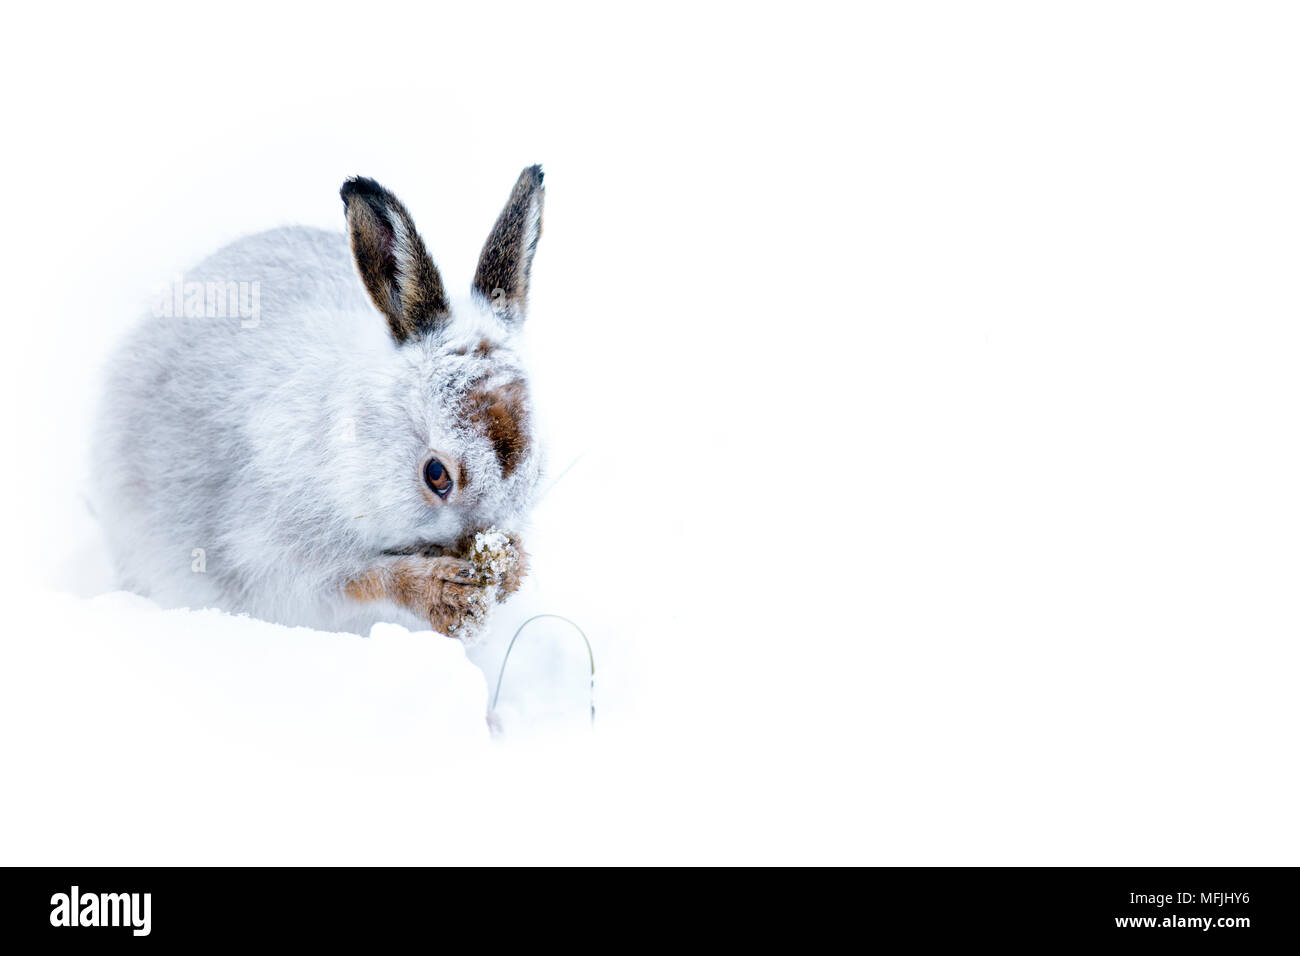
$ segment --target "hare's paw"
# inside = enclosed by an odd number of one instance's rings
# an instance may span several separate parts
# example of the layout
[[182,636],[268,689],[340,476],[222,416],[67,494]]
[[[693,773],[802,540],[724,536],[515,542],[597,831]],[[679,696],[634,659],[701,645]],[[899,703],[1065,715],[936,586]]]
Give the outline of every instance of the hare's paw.
[[528,567],[528,556],[522,547],[517,536],[508,534],[496,528],[490,528],[484,531],[471,532],[461,540],[458,549],[475,570],[477,583],[495,589],[496,601],[503,601],[511,594],[518,590]]
[[425,597],[429,602],[426,614],[432,626],[441,633],[471,641],[477,636],[487,617],[494,588],[476,583],[465,583],[467,578],[473,579],[476,573],[472,566],[461,567],[468,563],[452,558],[442,558],[448,565],[434,574],[450,576],[440,578]]
[[441,633],[467,640],[474,640],[485,622],[490,605],[489,589],[476,586],[444,584],[439,601],[429,606],[427,616],[432,627]]
[[514,560],[508,563],[498,577],[497,582],[498,587],[497,600],[502,601],[519,589],[523,578],[527,575],[529,558],[518,537],[512,536],[510,540],[510,549]]
[[391,600],[430,622],[434,629],[446,634],[464,637],[471,636],[485,615],[489,602],[487,589],[477,584],[475,568],[469,562],[446,556],[434,557],[412,556],[373,568],[351,579],[346,586],[346,593],[356,601]]

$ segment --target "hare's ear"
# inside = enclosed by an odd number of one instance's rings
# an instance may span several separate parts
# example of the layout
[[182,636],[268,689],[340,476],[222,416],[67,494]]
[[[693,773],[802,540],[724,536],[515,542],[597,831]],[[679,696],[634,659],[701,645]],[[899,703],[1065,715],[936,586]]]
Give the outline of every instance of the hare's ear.
[[542,168],[535,165],[523,170],[480,255],[473,285],[475,292],[483,297],[497,314],[509,322],[520,322],[525,317],[531,265],[541,231],[544,193]]
[[344,202],[352,250],[359,273],[374,304],[386,317],[394,338],[399,344],[411,338],[437,329],[447,318],[450,311],[441,278],[424,245],[407,210],[393,194],[370,178],[355,177],[346,181],[339,192]]

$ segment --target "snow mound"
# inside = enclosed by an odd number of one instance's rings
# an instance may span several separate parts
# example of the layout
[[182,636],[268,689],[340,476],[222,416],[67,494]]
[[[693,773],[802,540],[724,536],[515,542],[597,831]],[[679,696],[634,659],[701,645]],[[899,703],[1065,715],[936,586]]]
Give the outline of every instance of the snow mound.
[[[39,632],[29,640],[0,642],[0,710],[9,726],[42,727],[40,734],[7,735],[8,748],[45,750],[52,740],[84,741],[88,728],[96,741],[116,744],[78,747],[78,758],[115,764],[130,754],[144,761],[185,762],[201,752],[213,767],[228,757],[240,764],[345,765],[375,771],[410,771],[427,767],[449,753],[488,745],[486,682],[458,642],[430,632],[411,632],[395,624],[376,624],[368,638],[281,626],[216,610],[163,610],[140,596],[118,591],[88,600],[55,593],[42,603]],[[6,766],[24,755],[39,766],[38,754],[5,754]]]

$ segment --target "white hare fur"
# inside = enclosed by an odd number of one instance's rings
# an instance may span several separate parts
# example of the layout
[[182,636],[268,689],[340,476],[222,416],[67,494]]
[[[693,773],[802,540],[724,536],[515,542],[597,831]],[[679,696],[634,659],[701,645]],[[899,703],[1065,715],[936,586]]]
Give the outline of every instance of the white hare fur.
[[[541,171],[526,169],[484,250],[473,290],[461,298],[447,296],[408,215],[393,196],[370,180],[350,180],[344,188],[348,233],[289,226],[234,242],[185,275],[186,282],[259,282],[260,312],[255,325],[233,318],[150,317],[133,331],[110,366],[95,455],[94,495],[121,585],[167,606],[216,607],[281,623],[364,633],[381,619],[427,629],[430,616],[385,596],[359,601],[346,588],[356,577],[450,547],[465,533],[495,525],[516,534],[534,501],[542,466],[526,396],[514,407],[512,458],[503,465],[501,438],[466,416],[466,408],[508,383],[520,394],[527,380],[518,349],[532,255],[541,227]],[[421,468],[434,451],[462,478],[445,502],[431,492]]]

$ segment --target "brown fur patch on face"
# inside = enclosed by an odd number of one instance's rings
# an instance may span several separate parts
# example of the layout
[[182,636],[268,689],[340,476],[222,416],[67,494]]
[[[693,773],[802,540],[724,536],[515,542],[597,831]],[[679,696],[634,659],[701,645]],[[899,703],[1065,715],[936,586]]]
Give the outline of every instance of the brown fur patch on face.
[[528,429],[528,398],[525,383],[518,380],[499,385],[475,389],[466,395],[463,414],[473,427],[492,442],[503,476],[508,478],[523,460],[529,449],[531,441]]
[[473,283],[474,289],[481,294],[498,314],[513,320],[522,320],[526,311],[527,298],[532,260],[541,230],[544,193],[542,167],[534,165],[522,171],[481,252]]
[[411,338],[440,327],[450,314],[448,300],[440,277],[407,210],[395,196],[372,179],[357,177],[346,181],[340,192],[344,202],[353,255],[367,293],[388,322],[393,337],[399,344]]

